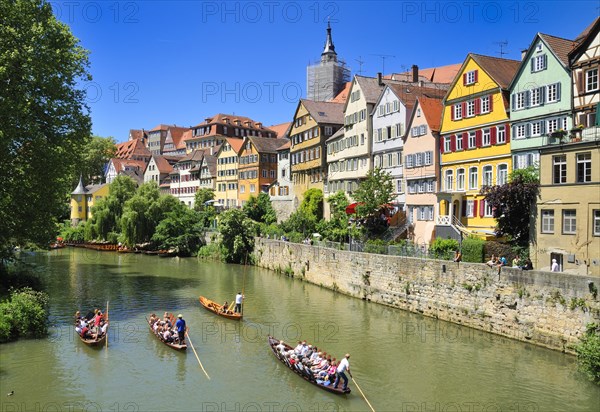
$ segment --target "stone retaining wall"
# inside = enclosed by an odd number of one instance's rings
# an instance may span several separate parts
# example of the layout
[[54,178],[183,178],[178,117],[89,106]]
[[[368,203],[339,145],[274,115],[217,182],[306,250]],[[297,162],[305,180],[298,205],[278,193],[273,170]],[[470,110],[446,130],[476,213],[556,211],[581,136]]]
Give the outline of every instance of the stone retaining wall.
[[353,252],[257,238],[255,252],[258,266],[281,271],[298,278],[348,295],[478,329],[568,353],[574,353],[571,345],[576,343],[590,322],[600,322],[599,283],[597,278],[569,274],[520,270],[506,267],[499,271],[484,264],[463,263]]

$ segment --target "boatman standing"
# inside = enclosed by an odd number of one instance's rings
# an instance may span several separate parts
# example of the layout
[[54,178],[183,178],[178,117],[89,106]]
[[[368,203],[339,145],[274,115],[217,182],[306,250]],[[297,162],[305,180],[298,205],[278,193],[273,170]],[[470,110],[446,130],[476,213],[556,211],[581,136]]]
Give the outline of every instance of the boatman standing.
[[237,313],[241,313],[242,306],[243,296],[241,292],[238,292],[238,293],[235,298],[235,312]]
[[175,326],[177,330],[178,334],[179,342],[180,345],[185,345],[185,341],[186,323],[184,319],[183,321],[182,314],[178,314],[178,319],[175,323]]
[[351,378],[352,376],[350,369],[349,360],[350,354],[346,353],[344,360],[343,358],[337,368],[336,374],[336,378],[334,384],[334,388],[337,388],[340,380],[340,376],[344,381],[343,388],[344,393],[347,389],[348,383],[348,379],[345,374],[346,370]]

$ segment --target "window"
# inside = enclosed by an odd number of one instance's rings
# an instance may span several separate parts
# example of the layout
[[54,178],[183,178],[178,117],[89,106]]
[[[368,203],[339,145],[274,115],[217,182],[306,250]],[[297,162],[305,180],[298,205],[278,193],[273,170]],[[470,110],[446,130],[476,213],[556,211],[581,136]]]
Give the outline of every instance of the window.
[[566,155],[560,155],[556,156],[553,156],[553,184],[562,184],[566,183],[567,164],[566,163]]
[[461,168],[457,170],[456,180],[457,186],[457,190],[460,191],[464,191],[465,189],[465,169]]
[[474,210],[474,201],[472,200],[467,200],[466,217],[475,217]]
[[531,59],[531,71],[534,72],[538,72],[546,69],[546,66],[547,58],[546,54],[542,54],[536,56]]
[[476,132],[474,131],[470,132],[469,131],[468,140],[468,148],[471,149],[476,147]]
[[497,166],[497,184],[499,185],[503,185],[507,183],[508,181],[508,165],[504,164],[502,164]]
[[470,168],[469,169],[469,189],[477,189],[478,187],[478,171],[477,167],[472,167]]
[[541,233],[554,233],[554,210],[542,210],[541,213],[542,216]]
[[587,92],[596,91],[599,89],[598,76],[598,68],[594,68],[585,72],[585,91]]
[[526,92],[520,92],[513,95],[513,110],[519,110],[525,108],[526,94]]
[[453,171],[451,170],[447,170],[445,174],[445,187],[446,191],[452,191],[453,189]]
[[530,90],[530,96],[529,103],[530,101],[530,106],[538,106],[543,103],[542,102],[542,88],[535,88]]
[[454,119],[459,120],[457,119],[462,119],[462,106],[459,102],[459,104],[454,105]]
[[396,180],[396,187],[397,193],[403,193],[403,186],[402,181],[403,180],[400,179]]
[[556,118],[554,119],[547,120],[547,124],[546,129],[547,133],[552,133],[556,131],[560,128],[559,119]]
[[563,219],[562,226],[562,230],[563,234],[576,234],[576,210],[563,210],[562,215]]
[[532,137],[535,136],[540,136],[542,133],[542,122],[534,122],[530,124],[530,134]]
[[473,70],[466,73],[465,74],[465,85],[469,85],[474,83],[477,81],[476,70]]
[[592,168],[591,159],[591,152],[585,153],[577,153],[577,183],[586,183],[591,182],[591,166]]
[[473,117],[475,114],[475,101],[473,100],[466,102],[466,117]]
[[515,126],[514,134],[515,139],[524,138],[525,138],[526,134],[526,124],[520,124]]
[[557,83],[546,86],[546,102],[549,103],[560,101],[560,83]]
[[485,96],[481,98],[481,113],[489,113],[490,111],[490,96]]
[[450,136],[446,136],[445,138],[444,136],[444,152],[447,153],[451,151],[451,138]]
[[429,151],[424,153],[424,164],[426,165],[430,165],[432,164],[432,160],[433,152]]
[[456,150],[459,151],[463,150],[463,140],[462,135],[457,135],[455,139],[456,139]]
[[491,136],[490,129],[483,129],[482,134],[482,146],[490,146],[491,144]]
[[493,217],[493,209],[491,204],[490,203],[490,202],[482,200],[482,202],[484,205],[484,216],[487,217]]
[[241,185],[239,186],[240,192],[241,193],[245,193],[245,185]]
[[497,129],[497,144],[505,143],[506,141],[506,139],[505,126],[498,126]]
[[593,236],[600,236],[600,210],[593,210]]
[[493,170],[492,166],[485,166],[484,165],[482,173],[483,171],[482,179],[483,177],[482,185],[485,186],[492,186],[493,184]]

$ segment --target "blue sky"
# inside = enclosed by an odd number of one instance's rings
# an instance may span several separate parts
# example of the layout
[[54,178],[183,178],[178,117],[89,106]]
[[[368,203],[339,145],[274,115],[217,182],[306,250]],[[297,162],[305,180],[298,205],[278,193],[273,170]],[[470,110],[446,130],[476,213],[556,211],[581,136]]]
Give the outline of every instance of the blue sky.
[[345,60],[353,75],[358,73],[362,62],[362,75],[374,76],[384,68],[386,73],[403,71],[415,64],[422,68],[463,62],[469,51],[498,57],[502,41],[506,58],[520,59],[520,51],[528,46],[537,32],[573,39],[600,13],[599,1],[398,1],[339,1],[309,2],[276,0],[239,2],[203,1],[72,1],[51,1],[57,17],[70,26],[74,34],[90,52],[92,81],[83,85],[87,89],[94,134],[113,137],[119,142],[127,140],[129,128],[152,128],[160,123],[188,126],[198,124],[208,117],[220,112],[247,116],[268,125],[291,121],[298,99],[306,95],[306,65],[318,60],[324,44],[327,19],[331,20],[333,39],[339,57]]

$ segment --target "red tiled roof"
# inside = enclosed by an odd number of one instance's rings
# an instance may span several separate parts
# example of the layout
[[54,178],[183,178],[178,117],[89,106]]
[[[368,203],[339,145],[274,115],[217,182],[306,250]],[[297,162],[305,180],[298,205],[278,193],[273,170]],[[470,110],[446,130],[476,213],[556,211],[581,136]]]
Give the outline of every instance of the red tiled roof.
[[243,144],[243,139],[235,138],[226,138],[227,141],[235,152],[238,153]]
[[135,167],[141,171],[145,170],[146,166],[146,162],[137,160],[125,159],[116,158],[112,158],[111,161],[113,164],[117,173],[121,173],[127,167]]
[[292,122],[285,122],[287,123],[283,123],[275,125],[269,126],[269,129],[275,132],[277,138],[287,137],[288,135],[289,130],[292,124]]
[[387,84],[394,93],[403,103],[407,109],[407,113],[411,113],[416,103],[417,98],[423,97],[427,97],[441,99],[444,97],[447,91],[444,89],[438,89],[430,87],[417,86],[413,83],[395,84]]
[[277,149],[281,146],[287,143],[289,140],[284,138],[278,139],[259,137],[250,136],[245,139],[250,140],[252,144],[256,149],[258,153],[276,153]]
[[143,129],[130,129],[129,136],[129,140],[131,140],[145,138],[147,137],[147,134],[145,130]]
[[291,142],[288,138],[288,141],[277,149],[277,151],[286,150],[286,149],[289,150],[291,146]]
[[564,66],[568,67],[569,63],[568,56],[569,52],[573,50],[575,44],[573,40],[565,39],[550,35],[539,33],[539,35],[548,45],[563,64]]
[[156,164],[157,168],[161,174],[163,173],[167,173],[167,174],[173,171],[173,167],[171,162],[167,161],[169,160],[163,156],[158,155],[154,155],[153,157]]
[[352,82],[346,82],[345,86],[344,87],[333,99],[329,100],[329,102],[345,104],[350,92],[352,86]]
[[345,102],[341,103],[328,101],[316,101],[304,99],[301,99],[301,102],[306,109],[317,123],[322,124],[324,123],[329,124],[337,124],[342,125],[344,122],[344,108]]
[[115,158],[126,159],[131,159],[134,155],[148,157],[148,158],[152,155],[143,142],[139,139],[134,139],[136,140],[132,140],[118,144],[115,154]]
[[569,53],[569,59],[573,59],[580,55],[580,51],[584,49],[587,45],[597,34],[600,29],[600,17],[597,17],[575,40],[576,45]]
[[469,55],[487,74],[491,76],[494,81],[503,89],[507,89],[520,65],[521,61],[507,59],[470,53]]
[[442,118],[443,102],[442,98],[435,98],[424,96],[418,98],[420,106],[430,128],[433,131],[439,132]]

